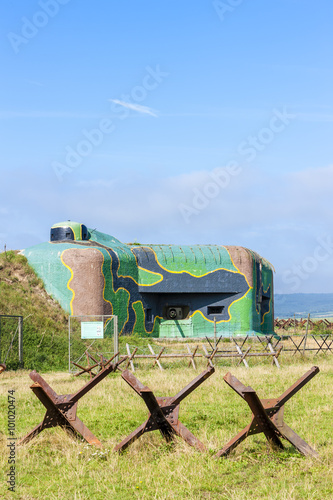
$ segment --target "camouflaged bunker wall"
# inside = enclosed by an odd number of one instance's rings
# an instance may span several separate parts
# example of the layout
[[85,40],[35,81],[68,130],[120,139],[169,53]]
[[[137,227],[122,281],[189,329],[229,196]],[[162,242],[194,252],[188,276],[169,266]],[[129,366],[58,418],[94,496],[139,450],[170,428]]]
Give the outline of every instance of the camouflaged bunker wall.
[[67,312],[73,315],[89,315],[114,314],[118,316],[119,333],[135,333],[157,337],[195,337],[214,336],[214,319],[215,317],[217,335],[273,334],[273,273],[271,265],[256,253],[243,247],[210,245],[193,245],[189,246],[124,244],[111,236],[87,228],[83,225],[69,221],[54,225],[51,230],[51,241],[24,250],[29,262],[43,280],[47,291],[56,299]]

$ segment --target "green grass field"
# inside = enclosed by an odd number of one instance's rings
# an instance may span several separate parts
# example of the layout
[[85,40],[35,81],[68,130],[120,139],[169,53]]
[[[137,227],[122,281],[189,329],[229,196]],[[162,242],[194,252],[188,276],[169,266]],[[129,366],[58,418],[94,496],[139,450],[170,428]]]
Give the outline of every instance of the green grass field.
[[[139,396],[121,379],[120,373],[110,375],[79,402],[78,416],[103,443],[101,450],[73,438],[59,428],[45,430],[27,445],[16,448],[16,492],[8,491],[5,476],[8,471],[7,395],[9,390],[15,390],[16,406],[16,437],[22,437],[43,419],[45,409],[29,388],[31,382],[27,371],[5,372],[0,375],[1,391],[1,467],[4,475],[0,487],[0,497],[6,499],[52,499],[101,500],[109,498],[126,499],[262,499],[333,499],[333,439],[332,435],[333,391],[333,358],[321,356],[310,359],[290,358],[279,371],[268,363],[249,368],[235,367],[229,370],[246,385],[251,385],[261,398],[278,397],[313,365],[318,365],[321,371],[285,405],[285,419],[287,424],[319,453],[319,459],[301,456],[288,442],[284,441],[285,450],[272,452],[263,434],[248,437],[228,458],[215,459],[213,455],[250,421],[251,413],[247,405],[222,379],[229,368],[219,365],[214,374],[181,403],[179,419],[197,437],[204,443],[208,451],[201,454],[176,437],[174,444],[166,444],[158,431],[145,434],[122,454],[113,452],[114,446],[148,418],[146,406]],[[173,396],[206,367],[203,363],[197,370],[176,367],[163,371],[143,367],[134,374],[152,389],[157,396]],[[76,378],[62,371],[44,374],[46,380],[58,394],[72,393],[83,385],[87,379]]]

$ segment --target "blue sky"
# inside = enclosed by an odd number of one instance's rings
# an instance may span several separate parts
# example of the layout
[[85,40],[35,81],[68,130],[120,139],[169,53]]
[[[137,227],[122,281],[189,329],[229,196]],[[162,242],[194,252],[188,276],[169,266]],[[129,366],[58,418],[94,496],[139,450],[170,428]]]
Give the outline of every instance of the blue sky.
[[201,243],[245,246],[258,252],[275,266],[275,292],[333,292],[333,243],[331,194],[333,185],[332,138],[333,126],[333,34],[332,30],[333,4],[328,0],[294,0],[146,1],[2,0],[0,8],[0,26],[2,67],[0,120],[1,144],[0,248],[22,249],[49,239],[49,227],[55,222],[72,219],[112,235],[125,242],[190,244]]

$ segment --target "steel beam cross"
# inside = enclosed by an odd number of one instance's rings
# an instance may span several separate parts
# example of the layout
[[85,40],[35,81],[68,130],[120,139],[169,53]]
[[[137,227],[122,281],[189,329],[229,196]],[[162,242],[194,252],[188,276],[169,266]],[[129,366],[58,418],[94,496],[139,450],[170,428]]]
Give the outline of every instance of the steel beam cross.
[[46,412],[43,421],[39,424],[17,443],[20,445],[27,443],[45,429],[59,426],[68,431],[74,436],[80,435],[90,444],[100,447],[103,445],[76,415],[77,409],[78,401],[111,372],[115,372],[120,363],[126,359],[116,363],[111,363],[106,367],[74,394],[58,395],[41,376],[35,370],[31,372],[29,376],[34,382],[31,386],[32,391],[46,408]]
[[174,435],[177,435],[183,439],[190,445],[196,448],[200,451],[205,451],[205,447],[178,419],[180,402],[184,399],[210,376],[215,372],[214,367],[209,366],[206,370],[199,375],[183,389],[173,397],[156,397],[150,389],[142,384],[131,372],[127,370],[122,372],[122,377],[144,401],[149,411],[148,419],[119,444],[115,447],[115,451],[123,451],[143,434],[150,431],[159,430],[168,443],[173,440]]
[[[97,361],[91,354],[87,349],[84,354],[86,355],[87,363],[88,367],[84,367],[75,362],[72,362],[73,365],[81,369],[81,371],[74,374],[76,377],[81,375],[85,373],[89,373],[90,379],[94,378],[99,372],[104,370],[107,366],[114,358],[116,356],[112,356],[109,360],[105,360],[102,354],[100,354],[100,361]],[[97,373],[92,372],[98,365],[98,369]],[[92,365],[90,365],[90,360],[91,360],[95,363]]]
[[318,457],[318,453],[313,449],[292,430],[283,420],[284,410],[284,404],[293,396],[319,372],[319,368],[314,366],[298,380],[286,391],[278,398],[274,399],[266,399],[260,400],[255,391],[250,387],[246,387],[235,377],[230,372],[226,374],[224,378],[225,382],[247,402],[252,412],[252,418],[251,422],[222,448],[215,456],[220,457],[228,454],[250,435],[264,433],[270,445],[283,449],[284,447],[280,439],[283,438],[290,442],[302,455]]

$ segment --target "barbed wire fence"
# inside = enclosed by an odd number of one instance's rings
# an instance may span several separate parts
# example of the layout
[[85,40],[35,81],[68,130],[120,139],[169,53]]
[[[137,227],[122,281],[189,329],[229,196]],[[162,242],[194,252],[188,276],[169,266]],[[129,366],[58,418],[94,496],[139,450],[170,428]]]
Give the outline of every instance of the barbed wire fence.
[[[325,320],[313,321],[308,314],[308,320],[297,320],[297,327],[305,329],[305,333],[297,333],[293,331],[295,323],[288,320],[276,320],[277,327],[282,324],[282,334],[276,333],[268,335],[262,335],[253,333],[245,336],[240,334],[232,335],[231,331],[225,335],[214,329],[214,336],[188,337],[182,335],[178,337],[147,338],[140,338],[139,345],[135,345],[131,337],[121,336],[119,348],[118,332],[116,327],[117,321],[115,316],[103,317],[72,317],[69,337],[71,353],[70,360],[70,372],[76,374],[88,372],[93,376],[92,368],[98,371],[105,368],[105,364],[111,356],[119,353],[118,359],[123,359],[122,367],[130,370],[157,368],[162,370],[177,366],[182,367],[191,367],[196,370],[199,365],[223,366],[242,365],[248,368],[266,360],[276,367],[280,369],[281,355],[285,354],[302,356],[333,353],[333,333],[328,331],[309,333],[315,328],[326,328],[329,322]],[[103,338],[83,338],[82,328],[87,321],[97,322],[101,321],[104,329]],[[91,328],[96,328],[96,324],[85,326],[91,334]],[[87,361],[88,367],[82,366]]]

